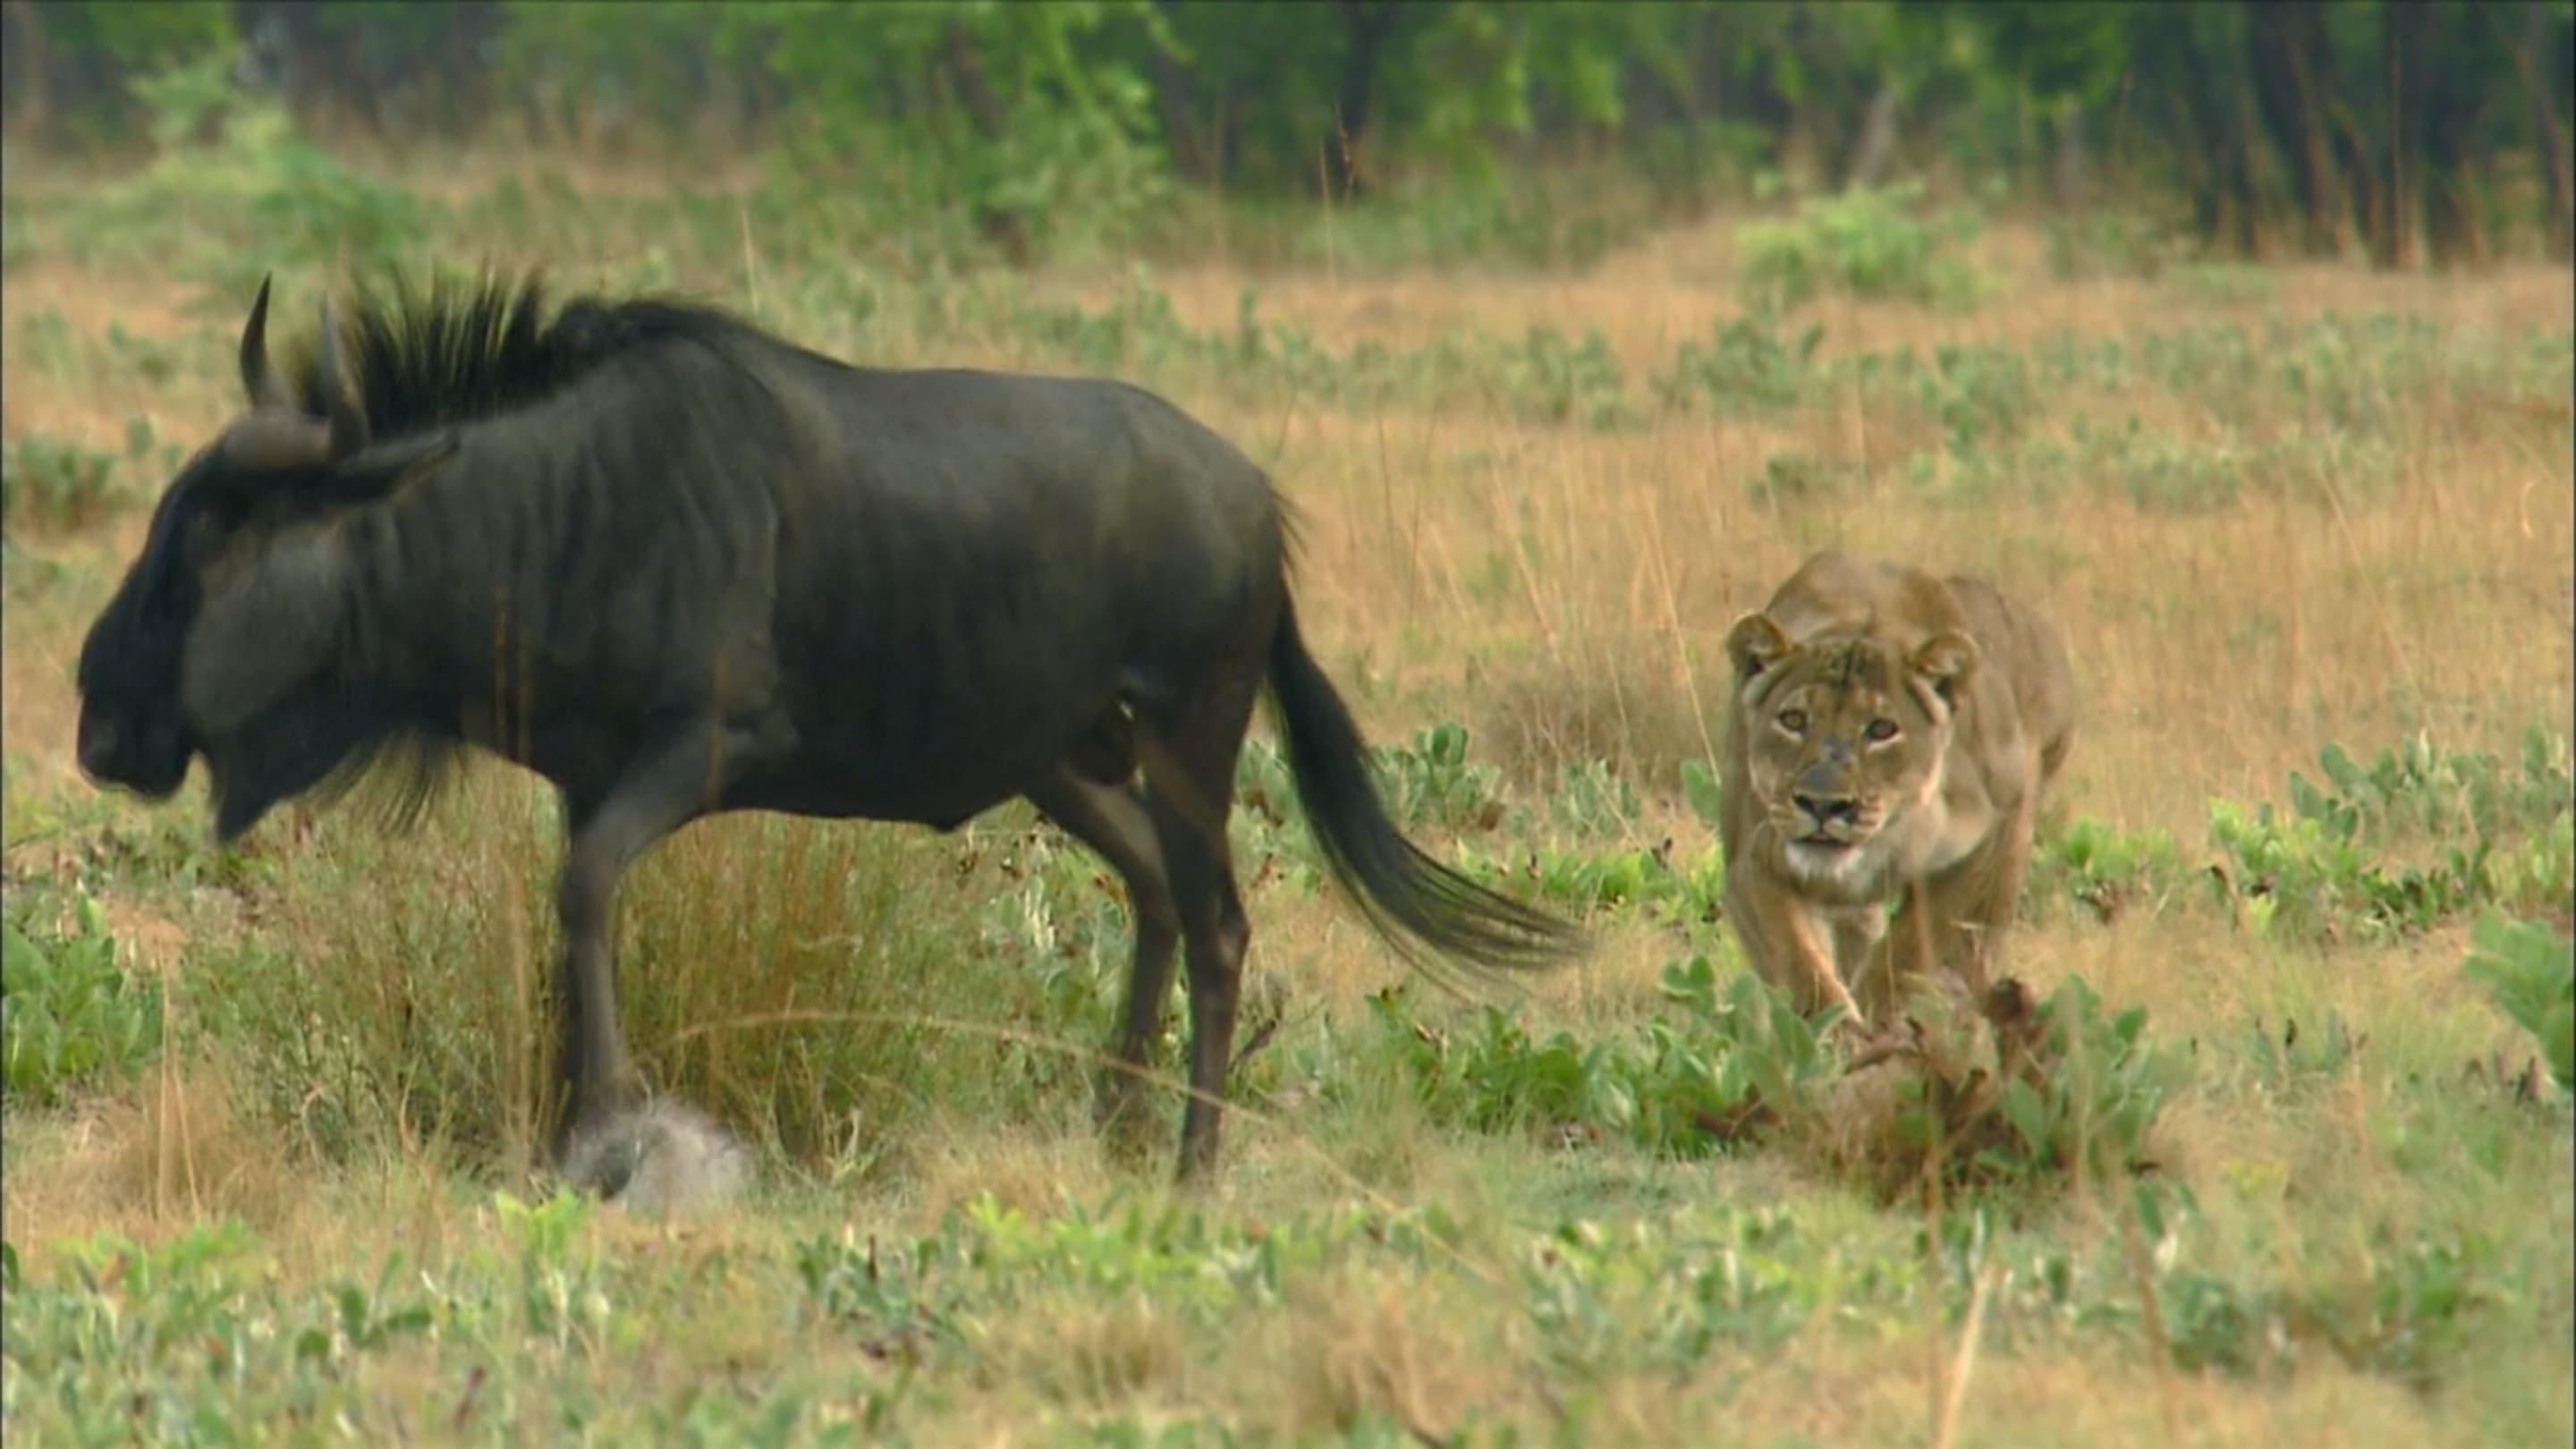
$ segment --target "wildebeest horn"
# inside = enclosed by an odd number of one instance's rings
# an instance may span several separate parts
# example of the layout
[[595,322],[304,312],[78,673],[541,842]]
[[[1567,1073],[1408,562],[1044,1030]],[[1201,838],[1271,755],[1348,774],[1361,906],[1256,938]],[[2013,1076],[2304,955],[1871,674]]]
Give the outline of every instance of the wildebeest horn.
[[370,437],[363,402],[351,395],[342,376],[341,349],[330,300],[326,297],[321,304],[319,384],[329,422],[329,444],[332,458],[346,457],[366,447]]
[[240,341],[240,364],[243,381],[251,404],[255,409],[285,405],[288,401],[286,391],[269,366],[265,345],[265,323],[272,277],[264,275]]

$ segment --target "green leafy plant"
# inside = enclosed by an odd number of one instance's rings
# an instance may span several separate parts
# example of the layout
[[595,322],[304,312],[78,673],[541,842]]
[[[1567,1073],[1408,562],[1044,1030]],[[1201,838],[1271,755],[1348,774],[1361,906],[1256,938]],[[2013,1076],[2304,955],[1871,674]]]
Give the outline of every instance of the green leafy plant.
[[1937,1018],[1885,1054],[1913,1068],[1898,1081],[1888,1141],[1865,1162],[1887,1190],[1903,1190],[1933,1167],[1956,1188],[2031,1188],[2081,1175],[2102,1182],[2151,1167],[2148,1133],[2188,1071],[2182,1055],[2149,1045],[2144,1006],[2110,1014],[2082,977],[2068,977],[2045,1001],[2035,1001],[2018,981],[2003,981],[1979,1008],[1991,1050],[1979,1050],[1959,1019]]
[[[2566,737],[2538,728],[2525,736],[2519,771],[2491,755],[2448,750],[2419,735],[2364,766],[2338,745],[2320,752],[2323,784],[2292,774],[2290,812],[2212,801],[2211,836],[2229,858],[2215,877],[2254,928],[2331,935],[2348,929],[2372,936],[2427,926],[2487,903],[2528,912],[2560,908],[2576,884],[2576,802],[2569,798]],[[2426,864],[2390,859],[2391,850],[2407,840],[2443,840]]]
[[1829,290],[1866,298],[1891,298],[1952,306],[1974,303],[1990,283],[1948,251],[1980,229],[1974,218],[1961,212],[1930,221],[1914,214],[1923,192],[1919,182],[1885,189],[1856,188],[1836,196],[1804,200],[1791,220],[1750,222],[1737,229],[1741,289],[1752,307],[1788,308]]
[[162,1004],[158,986],[133,984],[116,961],[116,942],[107,931],[95,901],[82,894],[74,908],[74,928],[67,934],[43,929],[14,910],[0,933],[0,1055],[10,1096],[25,1103],[53,1104],[81,1087],[131,1077],[149,1061],[162,1043]]
[[2159,218],[2102,207],[2088,207],[2073,215],[2053,218],[2043,225],[2048,269],[2053,276],[2069,280],[2134,277],[2152,279],[2162,274],[2185,253],[2185,240],[2172,225]]
[[1679,773],[1684,797],[1694,816],[1702,825],[1714,831],[1721,827],[1723,803],[1722,789],[1717,772],[1702,760],[1686,760],[1681,764]]
[[2480,919],[2464,969],[2469,978],[2487,987],[2500,1011],[2532,1035],[2561,1091],[2576,1091],[2576,948],[2565,935],[2537,923],[2518,921],[2491,913]]
[[1654,377],[1654,393],[1666,406],[1683,410],[1707,408],[1722,414],[1786,411],[1805,399],[1824,373],[1816,355],[1823,336],[1822,324],[1811,324],[1791,339],[1780,334],[1775,313],[1759,307],[1713,329],[1707,341],[1684,340],[1670,369]]
[[1416,1015],[1402,986],[1372,998],[1371,1006],[1432,1119],[1480,1132],[1511,1133],[1542,1129],[1576,1140],[1623,1139],[1658,1154],[1695,1157],[1756,1136],[1811,1108],[1829,1069],[1816,1024],[1801,1019],[1784,996],[1750,974],[1737,974],[1721,989],[1714,963],[1703,954],[1669,966],[1660,981],[1667,1009],[1636,1032],[1588,1042],[1563,1029],[1539,1038],[1513,1012],[1486,1006],[1471,1027],[1453,1033],[1436,1028]]
[[[2251,1280],[2173,1261],[2158,1270],[2156,1288],[2168,1349],[2177,1367],[2249,1378],[2288,1372],[2307,1349],[2321,1347],[2355,1370],[2386,1374],[2419,1386],[2431,1383],[2442,1364],[2465,1350],[2481,1311],[2507,1298],[2492,1245],[2474,1233],[2420,1234],[2407,1239],[2385,1228],[2372,1233],[2358,1264],[2343,1260],[2306,1282]],[[2183,1214],[2169,1209],[2147,1214],[2162,1254],[2171,1252],[2179,1239],[2162,1220]]]
[[86,527],[130,506],[133,500],[119,475],[119,457],[39,435],[0,442],[0,528],[11,536],[37,532],[66,532]]
[[2055,897],[2086,907],[2107,924],[2141,904],[2151,913],[2160,909],[2180,891],[2190,870],[2172,836],[2163,830],[2127,831],[2097,818],[2081,817],[2070,822],[2056,838],[2039,843],[2029,892],[2032,899]]

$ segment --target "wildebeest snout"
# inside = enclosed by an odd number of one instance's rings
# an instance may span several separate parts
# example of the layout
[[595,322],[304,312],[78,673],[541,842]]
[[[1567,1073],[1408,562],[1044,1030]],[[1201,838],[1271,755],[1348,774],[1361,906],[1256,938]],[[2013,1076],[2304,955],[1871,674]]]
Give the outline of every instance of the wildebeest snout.
[[119,786],[155,800],[169,797],[183,783],[192,750],[185,734],[147,721],[140,729],[85,708],[78,724],[76,758],[83,775],[94,784]]
[[80,723],[78,735],[78,763],[84,775],[94,782],[105,781],[114,763],[119,743],[118,730],[112,722],[84,718]]

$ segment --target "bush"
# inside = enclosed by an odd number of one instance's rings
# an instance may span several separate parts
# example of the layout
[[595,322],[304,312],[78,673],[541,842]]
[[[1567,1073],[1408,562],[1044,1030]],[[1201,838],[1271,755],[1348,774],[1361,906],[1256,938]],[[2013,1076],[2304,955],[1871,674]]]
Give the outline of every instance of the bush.
[[13,536],[34,532],[65,532],[88,526],[120,510],[129,501],[117,479],[118,458],[77,445],[36,435],[0,443],[0,531]]
[[1786,997],[1749,973],[1736,976],[1722,992],[1711,959],[1696,956],[1666,968],[1660,986],[1669,1009],[1635,1034],[1587,1043],[1564,1030],[1539,1040],[1511,1013],[1489,1006],[1470,1030],[1453,1035],[1425,1023],[1412,1012],[1404,986],[1372,998],[1371,1007],[1432,1120],[1490,1134],[1542,1130],[1579,1140],[1618,1139],[1659,1155],[1697,1156],[1743,1141],[1810,1107],[1829,1068],[1817,1027],[1800,1018]]
[[2074,215],[2050,220],[2045,227],[2047,262],[2051,274],[2062,280],[2132,277],[2154,279],[2182,256],[2188,243],[2174,227],[2158,219],[2103,209],[2088,209]]
[[1831,291],[1862,298],[1903,300],[1948,307],[1971,305],[1993,284],[1948,252],[1948,248],[1973,236],[1979,227],[1974,218],[1959,212],[1935,222],[1917,218],[1911,210],[1923,193],[1919,183],[1881,190],[1857,189],[1834,197],[1804,201],[1794,219],[1746,223],[1736,231],[1741,287],[1747,307],[1786,309]]
[[2007,979],[1982,1006],[1993,1049],[1991,1058],[1963,1047],[1940,1023],[1918,1032],[1904,1053],[1915,1063],[1916,1074],[1898,1084],[1890,1152],[1871,1154],[1869,1161],[1889,1188],[1903,1187],[1934,1166],[1954,1188],[2031,1186],[2077,1176],[2103,1181],[2149,1168],[2148,1133],[2187,1071],[2183,1056],[2151,1048],[2145,1038],[2146,1008],[2134,1006],[2112,1017],[2082,977],[2069,977],[2046,1001],[2034,1003],[2021,983]]
[[2576,950],[2567,937],[2545,926],[2490,914],[2480,919],[2464,970],[2471,979],[2487,986],[2499,1010],[2534,1037],[2561,1092],[2576,1091]]
[[130,983],[116,961],[116,943],[104,928],[96,903],[83,894],[74,909],[74,928],[68,935],[37,926],[14,910],[0,932],[0,1053],[9,1097],[15,1102],[51,1105],[82,1087],[129,1078],[149,1062],[162,1042],[162,1013],[159,987]]
[[[2216,879],[2257,931],[2279,927],[2328,938],[2352,930],[2368,936],[2423,929],[2479,904],[2526,912],[2563,908],[2576,887],[2576,803],[2570,796],[2566,737],[2538,726],[2526,734],[2517,771],[2492,754],[2449,750],[2420,733],[2364,767],[2338,744],[2321,750],[2322,784],[2292,773],[2290,812],[2212,801],[2212,840],[2227,854]],[[2389,860],[2391,848],[2418,839],[2441,842],[2429,864]]]
[[1793,341],[1781,337],[1774,314],[1758,309],[1714,329],[1707,344],[1685,339],[1670,371],[1654,378],[1654,392],[1667,407],[1684,410],[1705,406],[1722,413],[1787,410],[1801,401],[1821,375],[1815,356],[1823,334],[1822,325],[1810,324]]
[[[162,270],[177,264],[230,298],[249,296],[265,273],[347,266],[366,271],[401,261],[421,242],[438,209],[410,191],[373,180],[301,137],[281,106],[234,91],[227,72],[216,77],[220,103],[193,84],[155,93],[164,113],[154,130],[163,140],[152,163],[140,171],[86,190],[50,211],[22,244],[34,251],[40,241],[59,251],[81,248],[94,261],[102,244]],[[171,255],[172,217],[186,218],[185,231],[205,249]]]
[[2035,854],[2030,890],[2034,896],[2065,899],[2086,906],[2107,924],[2142,900],[2153,913],[2180,890],[2189,872],[2176,841],[2165,831],[2130,832],[2090,817],[2073,820],[2057,839],[2041,842]]

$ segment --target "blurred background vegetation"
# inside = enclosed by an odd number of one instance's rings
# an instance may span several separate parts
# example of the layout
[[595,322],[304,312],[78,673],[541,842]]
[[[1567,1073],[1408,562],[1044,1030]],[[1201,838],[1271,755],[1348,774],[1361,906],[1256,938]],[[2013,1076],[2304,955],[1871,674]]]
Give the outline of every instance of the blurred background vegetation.
[[2572,223],[2568,125],[2576,3],[2004,3],[1524,4],[1358,0],[1272,5],[1125,0],[1038,4],[571,4],[548,0],[172,3],[6,0],[6,126],[13,148],[135,161],[216,135],[245,108],[283,109],[302,139],[407,152],[492,143],[670,165],[681,185],[756,160],[764,185],[863,198],[884,227],[938,235],[1016,263],[1086,245],[1155,250],[1204,232],[1210,204],[1298,200],[1447,218],[1411,239],[1415,254],[1468,254],[1498,236],[1579,265],[1634,232],[1736,201],[1827,194],[1917,178],[1942,198],[2149,217],[2173,243],[2235,256],[2366,256],[2382,266],[2460,265],[2503,256],[2568,256]]

